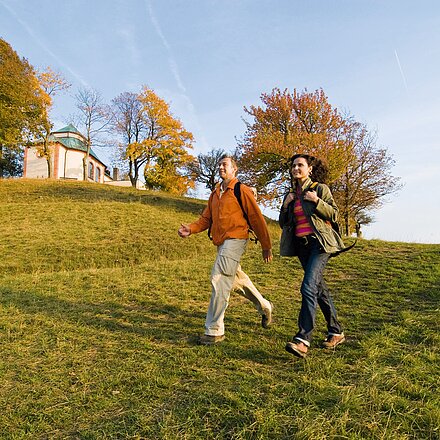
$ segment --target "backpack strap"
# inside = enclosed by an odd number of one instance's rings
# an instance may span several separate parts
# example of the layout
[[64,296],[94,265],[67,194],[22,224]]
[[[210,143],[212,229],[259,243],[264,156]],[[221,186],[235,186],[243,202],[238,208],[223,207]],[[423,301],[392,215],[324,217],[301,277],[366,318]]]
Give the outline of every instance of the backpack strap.
[[356,245],[358,240],[357,241],[357,237],[354,243],[353,243],[349,246],[342,249],[341,250],[334,253],[330,255],[330,258],[335,257],[345,252],[350,250]]
[[[212,227],[212,217],[207,231],[208,238],[212,241],[211,231]],[[215,189],[211,192],[209,200],[211,200],[211,197],[212,199],[214,192],[215,194]],[[209,204],[209,201],[208,202]]]
[[[251,235],[250,240],[256,243],[258,242],[258,239],[250,224],[248,216],[243,207],[241,195],[241,188],[242,182],[239,181],[238,180],[234,186],[234,194],[239,204],[242,211],[244,217],[248,225],[249,231]],[[212,226],[212,219],[207,232],[209,238],[212,242],[211,230]],[[215,189],[211,195],[215,192]]]
[[250,240],[256,243],[258,242],[258,239],[256,235],[251,226],[248,216],[243,207],[241,195],[241,188],[242,182],[238,181],[237,182],[234,186],[234,194],[242,210],[243,214],[243,215],[248,225],[249,231],[251,234]]
[[241,186],[242,184],[239,180],[234,186],[234,194],[243,212],[243,215],[245,219],[249,226],[250,227],[248,216],[243,207],[241,196]]

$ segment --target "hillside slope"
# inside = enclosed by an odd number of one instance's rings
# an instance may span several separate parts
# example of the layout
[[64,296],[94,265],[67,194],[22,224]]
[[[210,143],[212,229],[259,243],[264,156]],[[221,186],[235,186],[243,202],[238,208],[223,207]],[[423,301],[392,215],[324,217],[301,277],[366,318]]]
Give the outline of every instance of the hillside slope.
[[278,226],[271,223],[275,255],[272,265],[262,264],[260,248],[251,243],[241,265],[275,306],[275,326],[264,331],[252,306],[236,294],[232,296],[226,318],[227,340],[218,347],[198,347],[197,336],[203,332],[204,317],[209,299],[209,272],[216,251],[204,233],[182,241],[177,235],[178,224],[196,219],[205,202],[157,193],[83,183],[22,180],[0,180],[0,341],[2,352],[0,363],[0,438],[157,439],[439,439],[440,401],[438,388],[440,368],[440,245],[428,245],[362,241],[351,251],[330,261],[326,276],[348,335],[348,342],[333,353],[318,348],[326,329],[320,315],[310,356],[304,361],[295,360],[282,348],[295,330],[299,303],[300,267],[295,260],[281,259],[278,254]]

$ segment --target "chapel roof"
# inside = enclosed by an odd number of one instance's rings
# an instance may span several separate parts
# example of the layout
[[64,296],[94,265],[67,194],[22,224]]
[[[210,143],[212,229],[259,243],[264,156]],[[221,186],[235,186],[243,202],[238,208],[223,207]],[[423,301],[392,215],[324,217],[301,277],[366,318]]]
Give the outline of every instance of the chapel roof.
[[[76,127],[71,124],[67,125],[67,126],[55,131],[54,130],[48,139],[53,142],[58,142],[62,145],[68,149],[78,150],[80,151],[87,152],[87,147],[85,142],[85,138],[82,134]],[[98,157],[91,147],[90,151],[90,155],[104,165],[105,165]],[[62,136],[65,132],[66,136]],[[70,135],[73,134],[73,136]]]
[[51,132],[54,133],[75,133],[80,135],[83,136],[76,127],[71,124],[68,125],[58,130]]

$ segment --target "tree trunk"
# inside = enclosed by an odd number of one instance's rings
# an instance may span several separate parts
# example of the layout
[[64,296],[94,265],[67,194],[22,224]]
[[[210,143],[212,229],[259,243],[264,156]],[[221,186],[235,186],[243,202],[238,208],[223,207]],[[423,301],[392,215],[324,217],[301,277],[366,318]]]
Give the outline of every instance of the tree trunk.
[[135,161],[130,160],[129,171],[129,176],[131,183],[132,187],[136,188],[136,184],[138,179],[139,173],[139,168],[136,163]]
[[86,181],[87,181],[87,168],[88,158],[88,154],[85,155],[83,159],[83,180]]
[[47,166],[48,174],[48,178],[52,178],[52,170],[51,157],[46,155]]
[[0,145],[0,179],[3,179],[4,175],[3,157],[3,147],[4,146]]
[[87,148],[85,157],[83,159],[83,178],[86,183],[88,181],[87,176],[88,178],[88,169],[87,171],[88,162],[90,154],[91,146],[90,127],[91,126],[88,126],[87,131],[87,137],[86,146]]
[[53,173],[51,160],[52,156],[52,152],[50,149],[50,144],[49,140],[50,132],[50,127],[47,127],[45,133],[43,137],[43,150],[44,156],[46,159],[47,164],[48,178],[52,178],[53,177]]
[[345,177],[345,183],[346,181],[345,190],[345,214],[344,218],[345,224],[345,236],[347,236],[348,237],[350,232],[349,227],[349,218],[350,220],[349,211],[349,182],[349,178],[346,172]]
[[134,175],[130,175],[129,178],[130,176],[130,182],[131,180],[132,187],[136,188],[136,184],[138,179],[138,171],[136,168]]
[[132,182],[133,172],[133,162],[130,158],[129,161],[129,177],[131,182]]
[[349,237],[349,216],[348,211],[347,211],[344,217],[345,217],[344,220],[345,226],[344,224],[345,228],[345,236]]

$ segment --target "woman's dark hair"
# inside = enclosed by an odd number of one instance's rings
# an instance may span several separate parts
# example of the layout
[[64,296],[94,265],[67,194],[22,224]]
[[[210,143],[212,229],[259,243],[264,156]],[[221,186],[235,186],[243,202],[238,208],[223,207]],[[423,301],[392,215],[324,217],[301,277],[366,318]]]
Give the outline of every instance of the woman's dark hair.
[[305,159],[309,167],[312,166],[312,171],[310,176],[311,180],[321,183],[326,183],[328,175],[328,167],[325,162],[320,159],[310,155],[306,154],[295,154],[290,158],[289,163],[289,171],[293,182],[293,177],[291,171],[292,166],[295,159],[300,158]]

